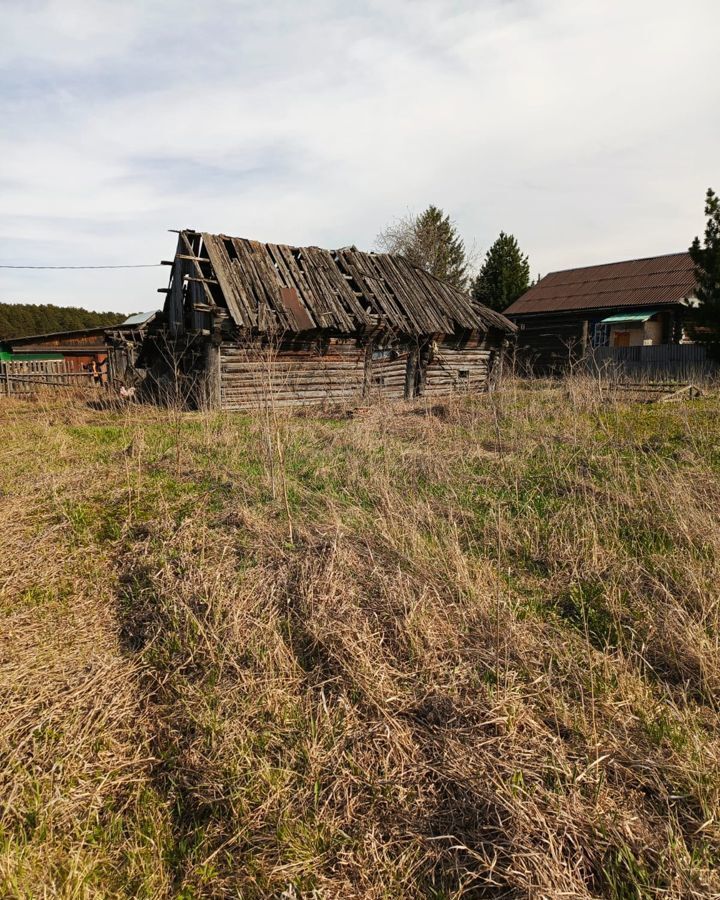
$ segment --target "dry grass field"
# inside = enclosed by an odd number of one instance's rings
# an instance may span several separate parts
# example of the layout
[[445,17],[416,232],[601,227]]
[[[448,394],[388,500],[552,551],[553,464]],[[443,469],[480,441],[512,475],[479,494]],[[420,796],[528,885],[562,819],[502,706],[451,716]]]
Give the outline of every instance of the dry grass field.
[[512,382],[500,393],[439,404],[372,407],[354,415],[322,410],[225,415],[142,409],[95,411],[77,400],[0,401],[0,896],[14,898],[623,898],[720,897],[720,400],[710,397],[671,404],[604,402],[597,385],[580,382],[532,388]]

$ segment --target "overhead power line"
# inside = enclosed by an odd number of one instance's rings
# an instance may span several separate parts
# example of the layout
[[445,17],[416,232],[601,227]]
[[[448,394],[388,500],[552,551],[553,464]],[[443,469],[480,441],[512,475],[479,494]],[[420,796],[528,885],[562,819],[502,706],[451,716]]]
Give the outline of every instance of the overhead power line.
[[85,270],[90,269],[94,270],[99,269],[125,269],[138,268],[159,267],[161,263],[153,264],[108,265],[77,265],[67,266],[45,265],[12,265],[0,264],[0,268],[5,269],[29,269],[36,270],[40,269],[49,270]]

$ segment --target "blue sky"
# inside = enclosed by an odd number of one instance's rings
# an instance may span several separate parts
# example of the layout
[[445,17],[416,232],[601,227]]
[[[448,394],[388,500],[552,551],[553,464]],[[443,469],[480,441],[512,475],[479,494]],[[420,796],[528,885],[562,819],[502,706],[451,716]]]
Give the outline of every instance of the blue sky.
[[[680,250],[703,228],[703,196],[708,185],[720,189],[720,91],[716,60],[720,13],[717,0],[355,0],[353,4],[327,0],[206,0],[200,3],[183,0],[0,0],[0,263],[62,265],[144,263],[171,257],[175,241],[168,228],[191,227],[280,242],[372,248],[378,231],[395,217],[434,203],[448,210],[479,259],[501,229],[515,233],[530,258],[533,272]],[[71,303],[124,312],[155,307],[167,278],[165,269],[88,272],[35,272],[0,269],[0,301]]]

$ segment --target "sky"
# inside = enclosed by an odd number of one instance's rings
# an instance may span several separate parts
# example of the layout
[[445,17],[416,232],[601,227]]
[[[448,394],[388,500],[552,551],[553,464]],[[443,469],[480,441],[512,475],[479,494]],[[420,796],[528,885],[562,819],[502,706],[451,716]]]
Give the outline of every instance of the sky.
[[[720,22],[719,0],[329,0],[0,0],[0,265],[111,265],[156,263],[174,254],[176,238],[168,229],[186,227],[281,243],[374,248],[377,233],[394,219],[434,203],[450,214],[478,263],[501,229],[516,235],[535,275],[558,269],[684,250],[703,227],[703,200],[709,185],[720,191],[720,85],[716,64]],[[0,302],[55,302],[130,313],[159,307],[169,270],[161,268],[85,271],[0,269]]]

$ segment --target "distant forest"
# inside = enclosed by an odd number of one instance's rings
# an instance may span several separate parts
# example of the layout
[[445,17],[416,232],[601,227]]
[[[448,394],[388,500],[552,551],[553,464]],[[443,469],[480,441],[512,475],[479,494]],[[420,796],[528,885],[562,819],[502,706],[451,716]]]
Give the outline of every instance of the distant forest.
[[127,319],[127,314],[111,312],[97,312],[75,307],[63,307],[50,304],[20,304],[0,303],[0,340],[29,335],[68,331],[99,326],[111,326]]

